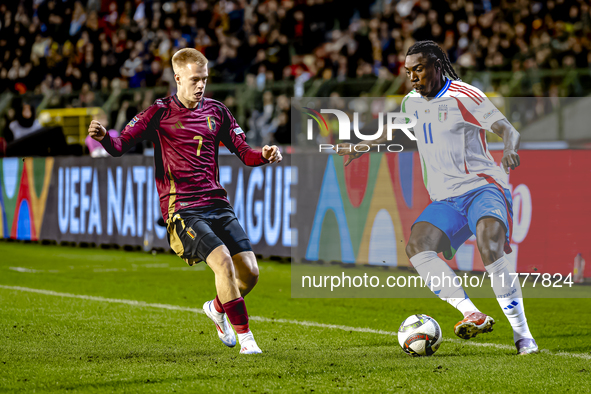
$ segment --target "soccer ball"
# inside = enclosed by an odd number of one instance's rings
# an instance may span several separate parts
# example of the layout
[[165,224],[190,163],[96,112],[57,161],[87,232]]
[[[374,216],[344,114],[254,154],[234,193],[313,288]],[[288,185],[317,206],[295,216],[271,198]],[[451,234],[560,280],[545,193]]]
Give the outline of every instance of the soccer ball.
[[435,353],[438,349],[442,340],[442,335],[440,327],[436,320],[429,316],[424,314],[417,314],[409,317],[402,322],[398,331],[398,341],[404,352],[412,356],[429,356]]

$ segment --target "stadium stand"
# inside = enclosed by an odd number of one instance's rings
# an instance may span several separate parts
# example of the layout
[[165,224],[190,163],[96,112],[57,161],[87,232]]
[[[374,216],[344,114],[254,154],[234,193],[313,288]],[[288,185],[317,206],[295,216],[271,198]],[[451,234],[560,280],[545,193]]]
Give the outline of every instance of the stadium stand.
[[[590,91],[589,67],[591,62],[591,9],[585,0],[528,1],[524,0],[440,1],[418,0],[384,0],[357,2],[330,0],[259,0],[191,1],[25,0],[18,2],[2,2],[0,9],[0,91],[29,97],[28,103],[40,108],[103,107],[115,128],[120,130],[131,114],[150,105],[155,97],[173,93],[176,88],[170,63],[171,55],[181,47],[196,47],[210,59],[210,93],[223,100],[251,130],[251,137],[257,145],[272,140],[289,144],[289,97],[305,95],[328,96],[332,93],[344,96],[401,94],[409,88],[402,70],[405,50],[417,40],[432,39],[441,44],[464,79],[487,91],[500,91],[503,95],[548,96],[582,96]],[[4,111],[3,125],[14,120],[14,112]]]

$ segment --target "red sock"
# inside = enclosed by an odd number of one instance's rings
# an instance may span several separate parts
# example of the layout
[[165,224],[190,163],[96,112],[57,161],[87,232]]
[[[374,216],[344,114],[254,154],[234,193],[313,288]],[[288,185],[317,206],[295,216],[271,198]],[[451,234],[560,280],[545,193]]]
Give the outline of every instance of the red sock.
[[244,300],[241,296],[240,298],[233,300],[223,304],[223,307],[231,323],[238,334],[243,334],[249,332],[249,326],[248,322],[249,320],[247,311]]
[[216,296],[214,300],[213,304],[215,308],[218,313],[224,313],[224,309],[221,302],[220,301],[217,295]]

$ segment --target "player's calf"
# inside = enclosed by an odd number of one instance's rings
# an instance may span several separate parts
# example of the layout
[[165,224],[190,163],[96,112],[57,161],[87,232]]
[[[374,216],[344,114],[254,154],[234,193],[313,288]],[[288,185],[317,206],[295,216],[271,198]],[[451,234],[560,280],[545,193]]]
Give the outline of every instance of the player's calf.
[[240,354],[257,354],[262,352],[258,346],[249,327],[249,319],[244,299],[242,297],[223,304],[224,310],[237,333],[241,348]]
[[219,298],[223,303],[219,309],[223,309],[234,329],[238,335],[238,340],[241,346],[241,354],[252,354],[261,353],[260,349],[257,345],[251,332],[249,326],[249,317],[243,297],[240,296],[239,287],[237,283],[239,272],[250,272],[250,278],[254,278],[258,279],[258,268],[256,264],[256,259],[252,260],[242,258],[240,261],[250,262],[250,264],[236,264],[235,259],[231,258],[228,250],[223,244],[210,253],[207,259],[208,264],[214,272],[216,277],[216,287]]
[[470,313],[479,311],[478,310],[466,293],[460,283],[454,271],[442,260],[437,255],[436,251],[426,251],[414,255],[410,260],[413,266],[417,271],[430,290],[442,300],[447,302],[459,311],[465,316]]
[[[513,332],[513,338],[519,353],[522,354],[521,348],[526,348],[523,354],[536,353],[537,347],[528,326],[524,308],[524,302],[520,284],[518,280],[509,280],[516,277],[516,272],[505,256],[490,264],[485,267],[492,281],[492,286],[497,300],[501,308],[512,326]],[[521,345],[525,343],[529,344],[533,343],[533,345]]]
[[223,244],[212,251],[207,258],[206,262],[215,274],[215,281],[217,293],[222,301],[233,300],[240,297],[240,293],[237,285],[236,284],[236,272],[233,261],[229,254],[228,250]]
[[258,281],[259,275],[259,270],[255,254],[249,250],[235,255],[232,258],[236,274],[236,282],[242,296],[243,297],[245,296],[254,288]]

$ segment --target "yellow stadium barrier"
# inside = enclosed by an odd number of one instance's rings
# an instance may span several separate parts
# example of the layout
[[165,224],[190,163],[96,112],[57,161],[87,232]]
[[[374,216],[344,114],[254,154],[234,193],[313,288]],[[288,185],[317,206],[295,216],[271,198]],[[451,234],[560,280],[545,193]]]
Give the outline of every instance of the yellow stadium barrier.
[[61,126],[67,143],[71,145],[76,144],[85,145],[85,139],[87,135],[88,126],[93,119],[99,115],[104,114],[102,108],[98,107],[91,107],[87,108],[69,108],[49,109],[41,111],[38,116],[39,122],[44,126],[50,127],[57,126]]

